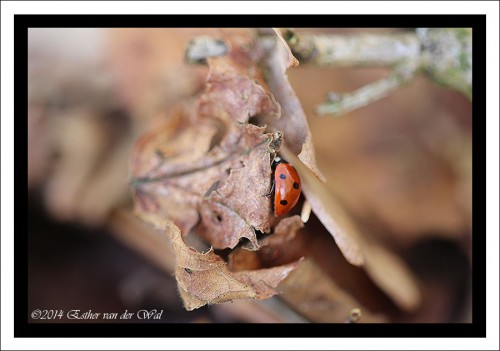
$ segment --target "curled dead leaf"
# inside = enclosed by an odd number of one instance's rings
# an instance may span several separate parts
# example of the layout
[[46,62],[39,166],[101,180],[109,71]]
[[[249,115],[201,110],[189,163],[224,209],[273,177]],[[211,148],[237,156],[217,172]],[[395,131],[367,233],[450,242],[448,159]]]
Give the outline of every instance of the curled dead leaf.
[[222,258],[210,250],[205,253],[201,253],[185,245],[179,230],[170,232],[174,252],[176,259],[176,268],[175,273],[181,297],[187,310],[198,308],[206,304],[215,304],[242,298],[261,299],[267,298],[277,294],[276,288],[282,280],[286,278],[299,264],[300,260],[289,264],[270,268],[249,271],[231,272]]
[[235,52],[233,49],[230,56],[226,57],[212,58],[208,60],[210,69],[206,88],[199,100],[199,112],[201,116],[211,117],[215,116],[241,123],[247,123],[250,117],[258,116],[262,116],[266,118],[275,119],[279,118],[280,114],[280,106],[275,100],[272,94],[265,89],[264,84],[258,73],[255,62],[248,61],[242,62],[235,61]]
[[365,247],[365,258],[366,256],[365,270],[375,283],[393,299],[397,305],[406,311],[414,311],[421,303],[422,297],[415,278],[406,265],[400,258],[383,247],[375,243],[371,243]]
[[134,179],[137,212],[158,212],[173,220],[185,235],[192,229],[217,249],[234,248],[243,237],[249,240],[251,249],[258,249],[256,231],[269,233],[274,220],[269,195],[271,184],[271,161],[281,145],[283,134],[279,132],[265,133],[265,128],[247,124],[250,117],[259,116],[273,119],[279,117],[280,107],[269,92],[260,84],[259,71],[251,54],[254,50],[249,49],[248,39],[238,37],[230,42],[231,50],[227,56],[208,59],[210,69],[205,90],[198,100],[197,106],[182,105],[172,112],[172,116],[161,125],[156,127],[139,140],[133,160],[132,171]]
[[283,134],[278,131],[267,133],[266,128],[247,123],[249,119],[256,116],[274,119],[280,116],[280,106],[266,89],[254,59],[250,54],[254,51],[240,41],[231,41],[231,50],[227,56],[207,59],[210,70],[205,91],[201,95],[196,103],[181,104],[173,110],[170,116],[157,124],[137,142],[132,161],[132,170],[136,213],[158,226],[164,225],[164,219],[172,220],[180,229],[172,238],[173,249],[176,260],[176,277],[181,295],[187,309],[194,309],[204,305],[244,298],[267,298],[277,293],[275,288],[298,264],[300,260],[293,262],[260,269],[232,272],[228,270],[226,262],[211,249],[203,254],[186,246],[181,236],[193,232],[203,238],[215,249],[235,248],[244,238],[249,242],[239,247],[255,250],[260,247],[256,233],[270,233],[276,219],[273,215],[270,196],[272,173],[271,162],[281,146]]
[[347,261],[354,265],[359,266],[364,263],[364,256],[362,250],[362,240],[358,230],[351,221],[341,206],[337,202],[333,196],[305,165],[289,150],[285,146],[280,151],[289,161],[293,163],[301,178],[302,182],[302,190],[313,211],[325,227],[333,237],[339,248]]
[[278,130],[283,132],[285,136],[284,141],[284,145],[290,149],[313,173],[319,179],[324,182],[326,179],[319,169],[316,164],[314,148],[312,142],[312,137],[305,114],[299,101],[286,75],[286,70],[291,67],[298,65],[298,61],[293,56],[290,49],[283,39],[278,34],[272,42],[263,66],[265,73],[267,83],[271,92],[281,107],[281,117],[278,119],[270,119],[262,116],[261,120],[271,128]]
[[235,272],[232,274],[240,281],[250,285],[256,290],[256,299],[265,299],[274,296],[279,292],[276,289],[280,282],[299,266],[303,259],[303,258],[288,264],[265,269]]
[[314,176],[310,170],[306,167],[285,147],[280,152],[293,162],[302,180],[302,188],[305,196],[315,214],[332,236],[343,255],[349,263],[358,266],[362,266],[375,283],[400,307],[405,310],[411,311],[418,307],[421,301],[421,297],[417,285],[416,280],[411,272],[406,266],[403,261],[375,242],[369,240],[367,234],[362,235],[350,216],[327,188]]
[[133,161],[133,169],[136,203],[136,212],[155,212],[173,220],[185,236],[194,226],[197,234],[209,241],[213,247],[222,249],[235,247],[243,237],[247,239],[258,248],[255,231],[269,232],[273,221],[270,198],[266,197],[271,187],[271,154],[277,152],[274,148],[280,144],[281,135],[276,133],[265,133],[265,129],[249,124],[236,124],[229,129],[218,144],[212,146],[212,139],[217,132],[217,124],[206,118],[199,118],[192,109],[182,106],[173,112],[175,116],[165,122],[161,128],[155,128],[138,141]]
[[228,259],[228,266],[231,271],[241,271],[271,267],[290,263],[300,259],[303,253],[298,246],[299,242],[295,243],[293,240],[299,230],[305,226],[299,216],[285,217],[277,224],[272,234],[258,241],[260,247],[258,251],[249,251],[242,247],[238,247],[229,254]]
[[300,266],[295,273],[285,280],[280,286],[282,293],[280,297],[293,306],[304,316],[313,322],[332,323],[343,323],[351,314],[352,308],[360,308],[363,312],[363,316],[359,322],[364,323],[377,323],[386,322],[385,317],[372,313],[362,305],[353,297],[334,283],[321,269],[312,259],[308,258],[302,262]]
[[[359,236],[346,220],[337,222],[335,216],[343,214],[330,203],[325,209],[325,197],[316,202],[315,194],[320,193],[322,176],[316,166],[310,133],[304,113],[286,77],[286,70],[294,61],[288,48],[278,41],[265,61],[266,83],[262,78],[253,53],[262,54],[247,42],[229,41],[231,49],[227,56],[207,59],[210,70],[206,88],[196,104],[188,103],[174,109],[170,117],[161,122],[137,142],[132,164],[136,212],[157,222],[156,218],[169,218],[181,229],[172,239],[177,266],[176,275],[180,293],[187,309],[243,298],[266,298],[276,294],[276,286],[301,262],[301,252],[292,246],[297,231],[304,226],[299,216],[282,219],[277,226],[269,196],[272,176],[271,162],[284,141],[292,151],[285,148],[285,158],[303,168],[299,173],[305,175],[306,185],[315,189],[305,193],[313,209],[334,236],[346,259],[353,264],[362,265],[363,259]],[[192,231],[216,249],[234,249],[228,256],[229,265],[211,249],[203,254],[187,247],[181,238]],[[259,122],[266,121],[273,132],[266,132],[266,128],[247,123],[253,116]],[[258,241],[257,233],[274,233]],[[249,253],[242,249],[261,250]],[[242,239],[246,239],[248,243],[240,245]]]
[[[402,260],[383,247],[369,239],[366,234],[360,233],[356,225],[342,206],[328,190],[299,160],[295,159],[294,164],[302,179],[302,190],[317,217],[334,238],[337,245],[348,262],[356,266],[363,266],[365,270],[373,280],[398,306],[407,311],[414,311],[421,304],[421,297],[416,280],[411,272]],[[281,153],[292,160],[295,156],[286,148],[282,148]]]
[[206,304],[213,304],[245,298],[256,298],[256,292],[252,287],[239,281],[235,278],[227,271],[223,269],[212,269],[200,271],[193,271],[186,267],[177,266],[175,274],[179,289],[187,310],[198,308]]
[[295,215],[295,216],[283,218],[276,227],[273,235],[265,239],[266,241],[266,245],[280,245],[290,241],[294,238],[299,230],[304,227],[304,224],[299,216]]

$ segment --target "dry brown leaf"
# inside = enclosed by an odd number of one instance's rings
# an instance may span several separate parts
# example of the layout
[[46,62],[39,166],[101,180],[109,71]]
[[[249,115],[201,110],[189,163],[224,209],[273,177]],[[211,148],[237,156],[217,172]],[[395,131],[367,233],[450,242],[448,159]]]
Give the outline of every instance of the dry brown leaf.
[[272,219],[271,201],[267,196],[271,186],[271,156],[282,135],[265,133],[263,128],[248,124],[235,124],[229,128],[224,128],[225,133],[218,144],[211,146],[219,122],[195,115],[195,111],[181,108],[173,112],[178,113],[161,128],[157,128],[143,137],[137,144],[133,162],[133,172],[135,179],[136,212],[158,212],[171,219],[180,227],[184,235],[202,218],[196,229],[198,234],[208,240],[213,247],[222,249],[236,246],[241,238],[246,238],[257,248],[255,230],[269,233]]
[[[268,298],[276,293],[275,287],[298,265],[302,256],[295,234],[303,225],[299,216],[284,219],[272,230],[275,223],[269,193],[271,186],[271,160],[280,147],[282,139],[292,150],[284,153],[285,158],[303,168],[300,174],[307,174],[304,189],[308,184],[315,189],[304,193],[311,198],[312,208],[333,235],[347,260],[356,265],[363,264],[359,235],[343,213],[342,208],[322,192],[321,175],[315,165],[311,137],[305,116],[286,76],[286,69],[294,62],[289,49],[279,41],[267,60],[267,82],[282,105],[280,117],[280,106],[266,89],[254,57],[263,54],[246,41],[230,39],[231,51],[227,57],[208,58],[210,70],[205,90],[198,100],[197,108],[190,105],[181,106],[172,112],[172,116],[157,126],[137,143],[132,166],[135,188],[136,210],[142,217],[153,214],[153,222],[169,218],[180,228],[179,239],[173,239],[177,263],[176,274],[180,292],[187,309],[242,298]],[[229,265],[211,250],[204,254],[187,248],[180,234],[186,235],[192,230],[216,249],[235,248],[245,237],[249,243],[242,245],[229,254]],[[251,117],[268,122],[274,133],[265,133],[266,127],[258,127],[247,123]],[[257,242],[256,231],[274,234]],[[259,251],[254,253],[244,252],[246,246]]]
[[280,117],[280,105],[277,104],[272,94],[265,90],[265,86],[257,68],[256,63],[250,59],[248,49],[244,53],[239,45],[232,48],[229,56],[213,58],[207,59],[210,69],[206,88],[203,95],[199,98],[199,111],[200,115],[210,117],[216,116],[219,118],[229,119],[241,123],[245,123],[252,117],[257,115],[265,118],[276,119]]
[[262,246],[258,251],[251,251],[238,247],[231,252],[228,256],[228,268],[232,271],[254,270],[262,268],[263,264],[259,253],[263,250]]
[[265,129],[247,123],[252,116],[263,116],[267,118],[278,118],[281,109],[271,95],[259,83],[259,73],[246,37],[231,37],[232,48],[228,56],[208,59],[210,70],[205,91],[199,98],[197,109],[190,107],[178,108],[170,119],[147,134],[138,141],[132,167],[135,180],[136,212],[147,211],[159,212],[175,221],[185,236],[196,225],[196,233],[207,240],[215,248],[234,248],[244,237],[250,241],[250,249],[258,249],[255,230],[269,234],[273,219],[269,194],[271,186],[271,154],[275,155],[281,144],[282,133],[264,133]]
[[[277,293],[275,288],[300,263],[300,259],[281,265],[251,270],[230,271],[225,261],[212,250],[217,249],[234,248],[244,238],[248,239],[250,249],[259,249],[256,232],[270,233],[275,221],[269,196],[272,176],[271,161],[281,145],[282,132],[266,133],[266,128],[246,123],[251,117],[279,118],[280,107],[265,88],[254,60],[249,54],[254,51],[237,40],[231,40],[232,49],[228,57],[209,58],[210,71],[205,90],[198,100],[198,106],[186,104],[174,109],[170,117],[160,122],[137,142],[132,161],[132,169],[136,211],[141,217],[157,226],[165,226],[165,219],[171,220],[181,229],[173,233],[172,241],[176,265],[175,273],[180,293],[186,308],[190,310],[205,305],[245,298],[265,299]],[[191,231],[209,242],[212,248],[206,253],[201,253],[185,245],[181,234],[186,235]],[[278,226],[277,237],[282,230],[297,231],[296,217],[294,226]]]
[[283,218],[277,225],[273,235],[264,239],[267,241],[266,245],[279,245],[288,242],[294,238],[297,233],[297,231],[304,227],[304,224],[301,220],[300,216],[296,215],[295,216]]
[[142,218],[150,223],[154,224],[156,228],[164,231],[170,242],[175,256],[175,273],[178,284],[179,292],[187,310],[192,310],[200,307],[208,303],[215,303],[227,301],[240,298],[255,298],[256,294],[252,287],[240,282],[230,274],[223,259],[211,250],[205,253],[200,253],[184,244],[180,231],[173,222],[153,213],[143,213]]
[[281,117],[277,119],[262,118],[262,121],[275,130],[278,130],[284,133],[284,145],[290,149],[315,175],[319,179],[324,182],[326,179],[322,174],[316,165],[314,148],[312,142],[312,138],[305,114],[299,101],[293,89],[290,84],[285,71],[290,67],[298,65],[298,61],[293,56],[287,44],[282,39],[277,31],[278,36],[265,61],[264,69],[266,74],[266,81],[270,90],[281,107]]
[[368,274],[378,286],[390,296],[395,302],[399,306],[406,311],[414,311],[421,303],[421,295],[416,281],[404,262],[397,256],[378,244],[370,243],[364,247],[365,259],[365,269]]
[[414,310],[420,303],[421,298],[418,290],[416,281],[412,274],[403,262],[384,248],[373,242],[367,240],[366,233],[362,236],[357,227],[348,214],[337,201],[332,193],[310,172],[308,168],[301,164],[290,151],[283,147],[280,152],[293,162],[302,179],[302,190],[317,217],[334,238],[337,245],[348,262],[354,265],[363,266],[367,272],[377,285],[391,297],[398,306],[405,310],[410,311]]
[[299,264],[300,260],[290,264],[271,268],[251,271],[232,272],[228,270],[227,265],[221,257],[217,255],[211,250],[205,253],[201,253],[191,248],[187,247],[183,241],[179,230],[171,232],[171,238],[176,260],[176,278],[181,296],[187,310],[198,308],[206,304],[212,304],[245,298],[262,299],[270,297],[278,293],[275,289],[281,281],[289,275]]
[[294,262],[284,265],[263,269],[248,271],[241,271],[232,273],[234,277],[235,277],[240,281],[250,285],[254,288],[257,294],[256,299],[265,299],[275,295],[279,292],[276,289],[280,282],[287,277],[290,273],[296,269],[303,260],[303,258],[301,258]]
[[235,299],[252,298],[256,298],[256,292],[252,287],[239,281],[226,270],[222,268],[200,271],[191,271],[189,268],[177,267],[175,274],[179,289],[187,310],[198,308],[206,304],[213,304],[231,301]]
[[348,320],[352,309],[359,308],[362,312],[362,316],[359,321],[361,323],[375,323],[386,322],[385,317],[371,313],[355,299],[335,284],[321,269],[312,259],[306,259],[301,264],[294,274],[287,278],[280,286],[283,293],[279,296],[292,306],[299,312],[313,322],[332,323],[342,323]]
[[228,259],[228,266],[231,271],[239,271],[257,269],[267,267],[271,267],[288,263],[298,260],[303,254],[300,247],[296,247],[298,243],[292,242],[298,231],[305,226],[298,215],[284,218],[276,226],[273,233],[259,241],[260,247],[258,251],[250,251],[246,250],[242,247],[238,247],[229,254]]
[[339,248],[347,261],[354,265],[359,266],[364,263],[364,255],[361,247],[362,243],[360,235],[357,229],[350,220],[343,209],[325,187],[309,169],[302,164],[293,153],[283,146],[281,152],[289,161],[293,163],[298,172],[301,177],[302,183],[302,190],[313,211],[333,237]]

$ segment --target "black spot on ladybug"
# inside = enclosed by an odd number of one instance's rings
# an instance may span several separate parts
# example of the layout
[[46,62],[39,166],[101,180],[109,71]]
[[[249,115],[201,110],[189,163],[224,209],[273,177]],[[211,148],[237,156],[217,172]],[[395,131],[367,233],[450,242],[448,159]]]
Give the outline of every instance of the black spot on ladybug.
[[280,174],[280,178],[282,179],[286,179],[286,176],[284,174]]
[[288,204],[287,200],[282,200],[281,199],[280,204],[285,206],[286,205]]
[[293,188],[295,189],[299,189],[299,184],[296,182],[293,183]]

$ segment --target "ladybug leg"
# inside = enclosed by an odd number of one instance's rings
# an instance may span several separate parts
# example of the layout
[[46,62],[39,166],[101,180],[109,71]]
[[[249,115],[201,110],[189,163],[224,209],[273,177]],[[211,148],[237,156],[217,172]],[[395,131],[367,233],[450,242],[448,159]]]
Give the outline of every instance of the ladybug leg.
[[273,194],[275,187],[275,180],[273,179],[270,191],[268,194],[264,195],[264,196],[268,198]]

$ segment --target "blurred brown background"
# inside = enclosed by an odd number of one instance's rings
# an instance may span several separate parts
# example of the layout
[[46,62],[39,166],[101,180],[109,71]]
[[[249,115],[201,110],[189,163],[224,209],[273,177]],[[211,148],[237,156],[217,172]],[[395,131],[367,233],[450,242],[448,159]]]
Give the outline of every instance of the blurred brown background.
[[[202,91],[207,67],[184,64],[184,50],[188,41],[198,35],[221,36],[217,29],[29,29],[29,113],[28,117],[29,261],[28,309],[77,309],[99,312],[116,312],[163,309],[162,322],[287,322],[322,321],[309,314],[299,313],[293,304],[277,298],[259,302],[240,301],[187,312],[183,309],[169,265],[168,250],[159,235],[137,220],[130,211],[132,204],[128,173],[130,150],[136,138],[177,101]],[[377,68],[339,68],[329,69],[300,66],[289,71],[289,78],[308,117],[319,166],[328,179],[327,185],[344,205],[361,229],[400,257],[414,276],[422,296],[421,306],[411,311],[400,309],[361,269],[349,266],[338,250],[323,251],[326,243],[334,247],[333,240],[313,215],[303,232],[305,245],[329,277],[348,295],[363,305],[366,311],[388,322],[471,322],[472,126],[471,103],[459,93],[439,87],[421,77],[383,99],[339,118],[314,116],[314,106],[324,101],[327,91],[348,92],[388,75],[388,70]],[[396,32],[396,29],[331,29],[320,31],[347,34],[362,32]]]

